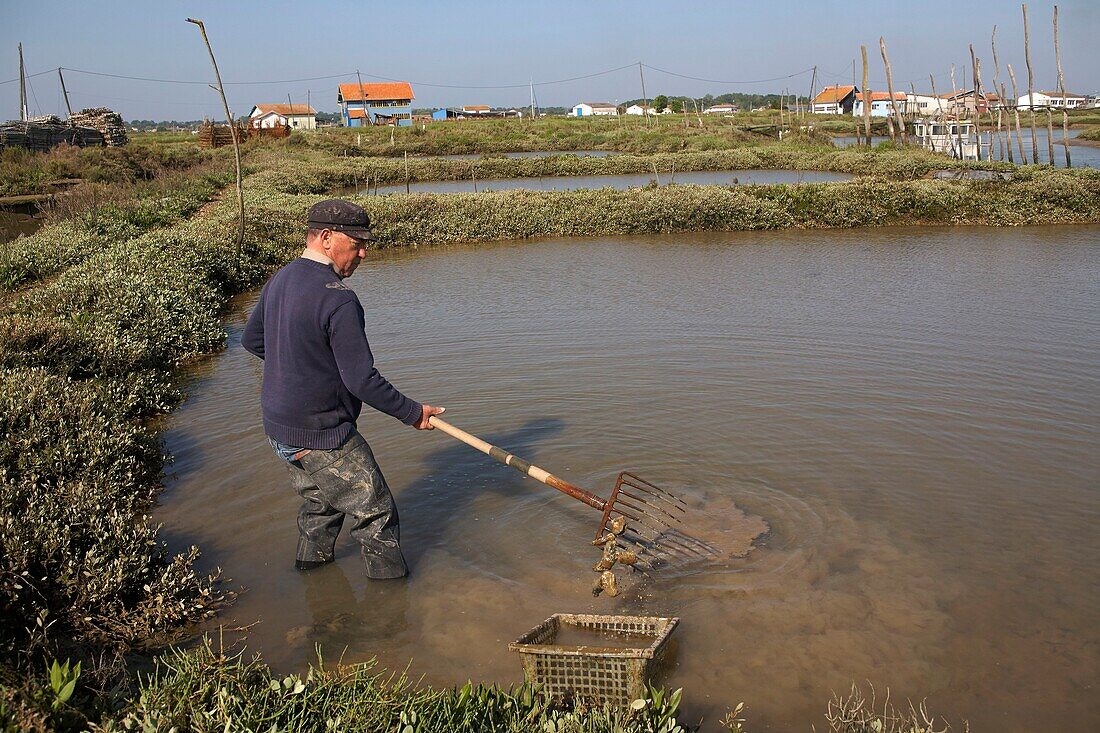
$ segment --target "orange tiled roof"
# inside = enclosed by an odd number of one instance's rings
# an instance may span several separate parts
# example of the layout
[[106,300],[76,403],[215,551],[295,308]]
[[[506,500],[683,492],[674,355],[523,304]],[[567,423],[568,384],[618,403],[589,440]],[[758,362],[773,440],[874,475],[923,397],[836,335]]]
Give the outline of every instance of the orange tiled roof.
[[826,87],[814,98],[813,103],[817,104],[828,103],[836,103],[842,100],[855,90],[855,86],[849,85],[844,86],[838,85]]
[[363,101],[364,94],[367,101],[396,100],[410,100],[414,98],[411,86],[408,82],[385,82],[381,83],[351,83],[339,85],[339,97],[345,101]]
[[356,119],[365,118],[366,114],[364,110],[360,109],[352,109],[348,111],[348,115],[349,119]]
[[258,104],[254,107],[264,114],[271,112],[284,116],[289,115],[312,115],[317,113],[310,105],[300,104]]
[[[871,99],[872,103],[876,101],[886,101],[890,99],[890,96],[889,92],[879,92],[871,91]],[[903,101],[907,99],[907,95],[903,92],[894,92],[894,100]],[[861,92],[856,92],[856,99],[859,101],[863,101],[865,93]]]
[[467,105],[462,107],[463,111],[490,111],[491,109],[489,105]]

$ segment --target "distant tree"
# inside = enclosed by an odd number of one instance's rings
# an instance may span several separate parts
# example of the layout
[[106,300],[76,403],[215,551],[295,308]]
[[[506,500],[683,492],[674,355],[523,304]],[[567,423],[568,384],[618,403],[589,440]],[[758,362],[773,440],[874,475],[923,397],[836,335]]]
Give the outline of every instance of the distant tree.
[[682,113],[684,106],[683,99],[674,99],[670,101],[669,105],[673,113]]
[[653,103],[656,112],[661,113],[669,104],[669,98],[665,95],[659,95],[654,98]]

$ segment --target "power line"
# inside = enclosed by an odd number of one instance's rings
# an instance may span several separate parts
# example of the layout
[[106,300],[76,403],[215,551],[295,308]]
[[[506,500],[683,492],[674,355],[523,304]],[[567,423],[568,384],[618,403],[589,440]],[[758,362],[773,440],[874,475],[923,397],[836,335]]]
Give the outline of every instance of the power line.
[[[55,73],[57,70],[57,68],[53,68],[48,70],[27,75],[23,77],[27,79],[42,75]],[[18,77],[13,79],[2,81],[0,81],[0,84],[6,84],[20,81]]]
[[750,84],[781,80],[792,78],[811,72],[813,67],[791,74],[766,79],[748,80],[720,80],[703,78],[681,74],[674,72],[651,66],[647,64],[643,64],[646,68],[669,75],[682,78],[712,83],[731,84]]
[[[179,80],[150,78],[122,75],[78,69],[67,67],[61,67],[66,71],[111,78],[161,83],[185,84],[194,85],[208,85],[210,80]],[[348,77],[351,74],[339,74],[326,76],[297,79],[236,82],[223,82],[225,86],[235,85],[286,84]]]

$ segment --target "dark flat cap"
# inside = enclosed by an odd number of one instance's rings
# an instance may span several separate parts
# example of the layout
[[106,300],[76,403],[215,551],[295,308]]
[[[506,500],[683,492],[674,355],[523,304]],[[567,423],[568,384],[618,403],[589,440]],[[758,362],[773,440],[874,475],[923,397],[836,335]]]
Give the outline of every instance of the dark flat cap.
[[337,199],[332,199],[318,202],[310,208],[307,219],[307,225],[312,229],[327,229],[340,232],[357,239],[373,241],[375,238],[370,228],[371,224],[367,212],[361,207],[348,201]]

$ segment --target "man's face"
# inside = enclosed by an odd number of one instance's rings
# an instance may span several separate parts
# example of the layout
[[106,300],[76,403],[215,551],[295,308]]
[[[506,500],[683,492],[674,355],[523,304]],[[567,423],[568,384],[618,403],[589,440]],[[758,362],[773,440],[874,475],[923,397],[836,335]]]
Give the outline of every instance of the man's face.
[[333,262],[336,270],[342,278],[347,278],[352,274],[365,257],[368,241],[354,238],[343,233],[326,229],[322,235],[322,242],[326,253]]

